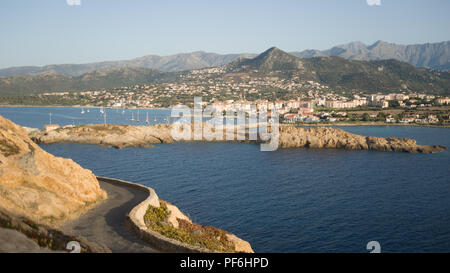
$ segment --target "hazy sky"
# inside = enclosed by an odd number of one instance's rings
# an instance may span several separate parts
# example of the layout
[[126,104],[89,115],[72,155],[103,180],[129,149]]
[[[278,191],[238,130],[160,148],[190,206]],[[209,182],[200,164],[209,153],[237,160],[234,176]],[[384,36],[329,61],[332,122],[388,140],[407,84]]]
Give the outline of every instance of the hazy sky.
[[370,44],[378,40],[404,44],[434,42],[450,40],[450,0],[275,0],[271,1],[261,0],[178,0],[81,0],[81,5],[68,5],[68,1],[76,2],[78,0],[0,0],[0,67],[89,62],[126,59],[152,54],[165,55],[202,50],[210,52],[224,53],[261,52],[273,45],[287,51],[300,51],[306,49],[323,49],[352,41],[360,41]]

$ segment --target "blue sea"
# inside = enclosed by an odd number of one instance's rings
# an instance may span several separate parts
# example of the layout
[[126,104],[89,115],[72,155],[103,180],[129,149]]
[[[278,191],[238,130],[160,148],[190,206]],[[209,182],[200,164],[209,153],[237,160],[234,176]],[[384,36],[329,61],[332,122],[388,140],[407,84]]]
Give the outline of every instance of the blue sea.
[[[368,252],[365,247],[369,241],[379,241],[382,252],[450,252],[450,151],[429,155],[386,152],[306,149],[280,149],[274,152],[261,152],[258,145],[231,143],[180,143],[156,145],[152,148],[126,148],[120,150],[93,145],[65,144],[42,145],[43,149],[55,155],[70,158],[99,175],[124,179],[153,187],[161,198],[175,204],[198,223],[215,226],[229,231],[250,242],[255,252]],[[40,127],[49,122],[49,113],[52,112],[52,123],[71,124],[103,123],[103,118],[97,109],[90,109],[89,113],[81,114],[81,108],[0,108],[0,114],[23,126]],[[358,126],[342,128],[360,135],[406,137],[415,139],[421,144],[442,145],[450,147],[450,128],[394,127],[377,126],[373,127]],[[119,110],[107,109],[108,123],[123,124],[138,123],[130,120],[132,113],[135,118],[138,110]],[[165,122],[170,110],[140,110],[140,124],[144,122],[148,111],[151,124]]]

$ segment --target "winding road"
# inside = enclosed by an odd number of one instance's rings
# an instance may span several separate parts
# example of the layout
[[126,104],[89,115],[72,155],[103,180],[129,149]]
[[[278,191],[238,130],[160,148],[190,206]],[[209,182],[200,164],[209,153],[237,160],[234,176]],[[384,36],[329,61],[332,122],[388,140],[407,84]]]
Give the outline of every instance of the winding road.
[[147,198],[148,194],[133,188],[120,186],[104,181],[99,181],[100,186],[108,193],[108,198],[97,206],[78,218],[67,223],[61,227],[61,231],[71,234],[83,236],[89,240],[107,246],[112,252],[125,253],[140,253],[138,252],[151,253],[160,252],[147,243],[139,239],[132,231],[128,230],[125,224],[125,217],[133,208]]

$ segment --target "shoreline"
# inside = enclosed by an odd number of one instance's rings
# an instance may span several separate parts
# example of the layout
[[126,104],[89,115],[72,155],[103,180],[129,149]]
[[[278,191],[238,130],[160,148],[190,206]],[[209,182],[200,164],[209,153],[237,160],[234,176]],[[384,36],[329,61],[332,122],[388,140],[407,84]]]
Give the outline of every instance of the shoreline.
[[[280,125],[284,125],[300,127],[324,127],[347,126],[349,127],[354,126],[371,126],[375,127],[376,126],[399,126],[414,127],[437,128],[450,128],[450,124],[448,125],[421,124],[415,124],[405,123],[407,124],[399,123],[384,123],[370,122],[348,123],[320,124],[298,123],[284,123],[280,122]],[[57,106],[47,105],[43,106],[25,105],[1,105],[0,103],[0,108],[61,108],[91,108],[89,109],[101,108],[101,106]],[[132,110],[142,109],[147,110],[172,110],[169,108],[148,108],[144,107],[140,108],[128,108],[128,107],[124,109]],[[102,107],[108,109],[122,109],[124,108],[114,108]],[[193,117],[193,114],[188,116]]]
[[[91,109],[96,108],[113,109],[124,109],[125,108],[120,107],[114,107],[94,106],[83,106],[79,105],[65,106],[45,105],[1,105],[0,103],[0,108],[87,108]],[[131,108],[126,106],[125,109],[136,109],[155,110],[172,110],[169,108],[155,108],[139,107],[135,107]]]
[[404,124],[398,123],[400,124],[384,123],[343,123],[341,124],[338,123],[334,124],[282,124],[285,125],[290,125],[298,127],[337,127],[341,126],[346,127],[358,126],[379,127],[383,127],[381,126],[388,127],[394,126],[415,127],[436,128],[450,128],[450,125],[438,125],[416,124]]

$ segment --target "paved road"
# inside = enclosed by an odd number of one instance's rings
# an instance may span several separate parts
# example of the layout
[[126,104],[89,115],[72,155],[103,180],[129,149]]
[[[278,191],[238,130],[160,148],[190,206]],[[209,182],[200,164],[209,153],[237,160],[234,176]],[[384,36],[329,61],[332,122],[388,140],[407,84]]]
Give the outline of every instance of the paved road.
[[108,199],[103,202],[80,217],[67,223],[61,227],[61,230],[70,234],[79,235],[85,237],[90,241],[102,244],[110,248],[112,252],[126,253],[149,252],[160,252],[148,244],[139,239],[136,235],[126,228],[125,223],[125,215],[131,211],[135,206],[147,198],[147,196],[144,192],[127,187],[118,186],[107,182],[99,181],[101,188],[105,190],[108,194]]

